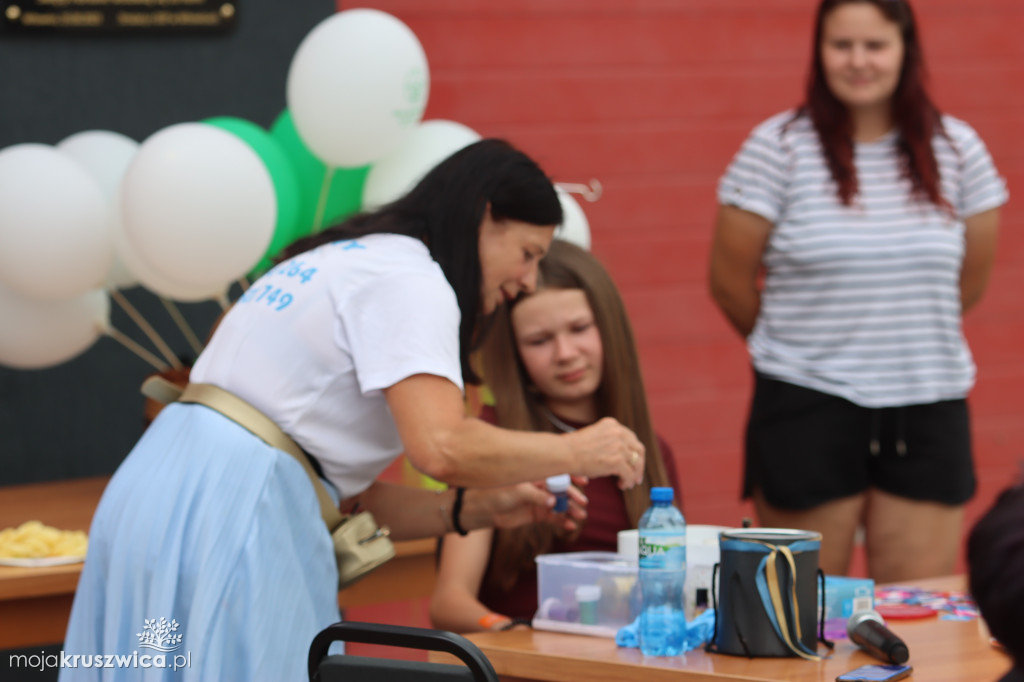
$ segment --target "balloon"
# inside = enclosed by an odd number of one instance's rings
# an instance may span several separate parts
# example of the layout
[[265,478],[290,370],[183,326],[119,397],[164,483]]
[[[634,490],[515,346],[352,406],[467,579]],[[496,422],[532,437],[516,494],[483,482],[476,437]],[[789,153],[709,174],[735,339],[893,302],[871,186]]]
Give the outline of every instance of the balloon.
[[381,158],[399,146],[421,119],[427,102],[429,78],[426,56],[415,34],[400,20],[382,11],[362,8],[338,12],[319,23],[301,42],[291,62],[287,78],[287,104],[302,140],[314,154],[331,166],[360,167]]
[[563,224],[556,228],[554,237],[573,243],[586,250],[590,249],[591,240],[588,221],[579,203],[567,192],[561,188],[555,187],[563,210]]
[[255,151],[235,135],[219,128],[201,123],[181,123],[159,130],[143,142],[124,177],[121,188],[121,215],[125,233],[132,248],[146,266],[164,278],[186,286],[212,290],[223,288],[249,271],[268,247],[276,221],[277,209],[272,178]]
[[464,147],[481,139],[480,135],[463,124],[447,120],[437,119],[423,122],[408,136],[401,146],[371,166],[363,191],[362,202],[365,209],[370,210],[388,203],[404,195],[431,170],[439,163]]
[[[108,203],[108,209],[112,209],[121,180],[139,145],[135,140],[116,132],[101,130],[90,130],[73,134],[55,145],[59,151],[75,160],[88,170],[98,182]],[[134,286],[138,283],[135,277],[125,265],[115,246],[113,263],[105,279],[106,288],[126,288]]]
[[6,287],[0,285],[0,355],[0,364],[21,369],[37,369],[56,365],[71,359],[89,348],[109,325],[109,299],[105,291],[97,290],[66,299],[54,300],[38,300],[24,297]]
[[[271,125],[270,133],[291,160],[298,182],[300,201],[298,223],[296,237],[304,236],[335,223],[360,210],[363,188],[370,166],[356,168],[334,168],[325,186],[325,179],[330,169],[307,148],[296,131],[291,113],[285,109]],[[321,193],[325,194],[321,207]]]
[[115,197],[124,173],[139,146],[138,142],[117,132],[102,130],[90,130],[73,134],[55,145],[58,150],[74,159],[90,171],[99,184],[105,196],[111,199]]
[[18,144],[0,151],[0,280],[24,296],[46,299],[67,298],[100,286],[111,266],[113,254],[109,231],[108,206],[98,182],[79,164],[51,146],[39,144]]
[[298,237],[300,196],[297,176],[293,166],[286,153],[275,139],[265,130],[256,124],[241,118],[231,117],[217,117],[204,120],[203,122],[226,130],[236,135],[244,141],[257,153],[267,169],[272,180],[277,201],[277,219],[270,243],[254,270],[260,272],[266,270],[271,263],[271,259]]
[[229,283],[199,285],[181,282],[164,276],[145,262],[136,252],[125,232],[121,215],[122,200],[119,193],[115,201],[111,225],[115,250],[134,279],[141,285],[156,295],[183,302],[195,302],[213,299],[220,300],[226,298]]

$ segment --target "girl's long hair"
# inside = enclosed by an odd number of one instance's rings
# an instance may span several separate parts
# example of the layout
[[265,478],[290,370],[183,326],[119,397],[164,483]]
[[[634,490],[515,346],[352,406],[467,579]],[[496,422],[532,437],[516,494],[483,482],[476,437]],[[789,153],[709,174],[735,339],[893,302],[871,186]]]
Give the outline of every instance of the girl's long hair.
[[[611,416],[634,431],[646,448],[646,467],[643,483],[623,493],[630,522],[635,527],[649,503],[649,487],[670,485],[649,413],[634,336],[623,302],[609,274],[593,255],[570,243],[555,238],[540,265],[538,291],[557,289],[581,289],[585,294],[603,345],[602,379],[595,395],[598,418]],[[558,431],[545,415],[542,396],[533,385],[518,355],[511,320],[511,309],[518,300],[498,312],[490,334],[480,350],[484,377],[494,396],[498,425],[506,428],[533,431]],[[522,570],[532,570],[535,555],[546,553],[557,539],[572,539],[570,535],[547,524],[535,524],[495,531],[492,559],[486,581],[500,589],[509,590]]]
[[314,235],[298,240],[286,249],[281,259],[287,259],[326,243],[380,233],[392,233],[414,237],[424,242],[455,292],[461,312],[460,345],[463,379],[475,385],[480,380],[471,365],[470,356],[480,335],[478,326],[482,274],[479,253],[479,229],[488,205],[493,220],[513,220],[546,227],[560,224],[563,218],[561,204],[551,181],[532,159],[503,140],[485,139],[465,147],[437,165],[405,196],[372,212],[357,214]]
[[805,101],[796,116],[807,115],[816,129],[830,173],[837,187],[837,195],[844,205],[850,206],[858,190],[858,181],[853,155],[852,123],[849,111],[830,90],[825,77],[821,54],[825,20],[830,13],[841,5],[857,3],[874,5],[887,19],[899,25],[904,47],[904,56],[899,82],[891,101],[892,116],[899,132],[898,151],[903,175],[911,181],[914,195],[946,210],[951,210],[950,204],[941,193],[939,170],[932,143],[935,134],[945,135],[939,110],[933,103],[925,88],[926,70],[915,17],[908,0],[822,0],[817,11],[812,49],[812,64],[807,84]]

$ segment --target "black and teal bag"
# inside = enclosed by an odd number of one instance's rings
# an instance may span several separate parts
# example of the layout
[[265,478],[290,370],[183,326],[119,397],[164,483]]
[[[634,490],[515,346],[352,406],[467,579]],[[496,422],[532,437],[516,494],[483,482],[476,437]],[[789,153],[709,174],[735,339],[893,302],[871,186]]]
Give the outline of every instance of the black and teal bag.
[[817,646],[819,640],[831,648],[833,644],[824,638],[823,619],[818,616],[824,612],[824,576],[818,568],[821,535],[811,531],[763,528],[723,531],[720,535],[720,562],[714,568],[712,579],[712,594],[717,596],[715,602],[715,627],[713,637],[706,647],[708,651],[751,657],[798,657],[818,661]]

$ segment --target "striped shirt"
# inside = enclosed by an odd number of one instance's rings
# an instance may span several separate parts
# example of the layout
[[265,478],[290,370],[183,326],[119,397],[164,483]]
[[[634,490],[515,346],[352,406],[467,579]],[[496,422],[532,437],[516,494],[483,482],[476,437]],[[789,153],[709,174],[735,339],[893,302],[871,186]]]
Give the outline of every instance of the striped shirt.
[[859,186],[851,206],[842,206],[811,121],[803,116],[792,123],[793,111],[775,116],[755,128],[733,160],[719,184],[718,201],[761,215],[774,224],[762,258],[766,273],[758,319],[746,342],[755,368],[767,376],[844,398],[865,407],[903,406],[965,397],[974,383],[975,365],[962,332],[959,276],[964,254],[964,219],[1003,204],[1009,196],[983,142],[968,124],[946,115],[942,120],[948,138],[937,134],[932,143],[940,171],[942,193],[954,208],[955,218],[926,200],[911,198],[911,181],[901,176],[895,131],[874,142],[855,143],[854,158]]

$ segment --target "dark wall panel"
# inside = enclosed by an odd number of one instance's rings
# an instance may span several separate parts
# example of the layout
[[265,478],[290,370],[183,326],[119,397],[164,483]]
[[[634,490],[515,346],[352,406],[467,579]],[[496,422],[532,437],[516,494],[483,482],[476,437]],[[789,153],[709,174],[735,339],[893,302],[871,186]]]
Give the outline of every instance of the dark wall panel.
[[[284,107],[286,75],[294,51],[312,27],[336,10],[334,0],[305,0],[285,3],[274,0],[243,0],[238,3],[237,25],[227,34],[112,35],[106,36],[15,35],[0,29],[0,148],[27,142],[54,144],[73,133],[94,129],[114,130],[140,141],[167,125],[219,115],[239,116],[267,127]],[[45,370],[19,371],[0,367],[0,485],[111,473],[142,432],[143,400],[137,389],[151,367],[110,339],[103,338],[85,354],[61,366]],[[178,354],[190,355],[189,347],[160,302],[146,291],[136,288],[127,295]],[[220,310],[214,302],[180,306],[197,333],[204,338]],[[113,326],[151,347],[117,305],[112,305]]]

